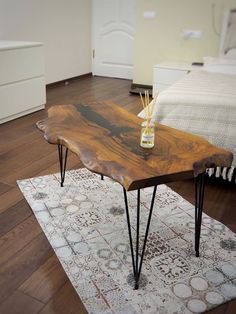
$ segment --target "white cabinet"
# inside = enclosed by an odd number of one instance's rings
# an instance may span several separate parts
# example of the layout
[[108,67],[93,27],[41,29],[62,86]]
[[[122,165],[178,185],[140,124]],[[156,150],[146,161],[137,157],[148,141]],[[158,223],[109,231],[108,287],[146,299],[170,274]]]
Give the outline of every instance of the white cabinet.
[[153,66],[153,96],[165,89],[180,79],[190,71],[198,69],[198,70],[202,67],[195,66],[191,66],[193,65],[185,63],[169,62],[164,62]]
[[46,92],[45,87],[43,47],[42,43],[26,42],[4,41],[0,41],[0,123],[8,121],[29,113],[45,108],[46,98]]

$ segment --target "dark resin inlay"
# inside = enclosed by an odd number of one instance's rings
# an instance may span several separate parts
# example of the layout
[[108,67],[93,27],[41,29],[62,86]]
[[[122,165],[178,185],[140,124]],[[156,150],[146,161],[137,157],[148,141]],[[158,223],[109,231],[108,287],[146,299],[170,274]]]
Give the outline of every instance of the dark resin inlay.
[[110,133],[109,135],[113,137],[114,136],[121,138],[121,134],[123,134],[129,132],[134,131],[134,129],[130,127],[121,126],[117,126],[113,124],[112,124],[106,119],[98,113],[94,111],[91,107],[80,104],[75,106],[77,109],[85,119],[91,122],[96,124],[101,127],[107,129]]

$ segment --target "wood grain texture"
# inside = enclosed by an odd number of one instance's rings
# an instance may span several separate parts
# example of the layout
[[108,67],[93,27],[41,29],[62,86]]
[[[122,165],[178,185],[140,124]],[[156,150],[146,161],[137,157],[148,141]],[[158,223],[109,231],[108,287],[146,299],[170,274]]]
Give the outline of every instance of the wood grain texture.
[[[0,237],[8,232],[22,222],[27,218],[31,216],[32,214],[31,208],[25,204],[25,200],[21,200],[11,208],[9,208],[1,213],[1,210],[0,213]],[[0,244],[1,242],[1,237],[0,239]]]
[[11,258],[15,256],[16,253],[22,249],[28,244],[37,236],[41,233],[42,233],[42,231],[39,225],[35,224],[36,220],[35,215],[34,217],[33,215],[23,221],[22,223],[17,225],[16,227],[0,237],[0,252],[6,252],[2,255],[0,255],[0,266],[1,266]]
[[0,210],[0,214],[4,212],[7,208],[12,208],[13,206],[25,198],[23,196],[22,194],[18,188],[19,187],[11,187],[10,189],[1,195]]
[[5,263],[1,265],[0,272],[0,304],[8,297],[34,272],[38,269],[40,265],[44,263],[53,253],[53,251],[45,236],[41,233],[25,246]]
[[74,314],[87,314],[87,312],[84,306],[81,302],[75,290],[71,285],[69,281],[67,281],[64,286],[60,289],[55,297],[47,303],[47,305],[38,313],[43,314],[69,314],[67,313]]
[[3,183],[4,182],[0,182],[0,196],[1,196],[12,188],[12,187],[8,185]]
[[44,304],[32,298],[33,297],[28,296],[21,292],[17,291],[14,292],[14,293],[1,304],[0,305],[0,313],[3,314],[36,314],[43,308]]
[[49,109],[48,114],[48,118],[37,123],[37,127],[43,132],[47,141],[52,144],[62,144],[77,155],[85,166],[90,170],[110,177],[124,186],[127,190],[131,190],[168,182],[197,175],[205,171],[207,167],[223,166],[230,167],[233,157],[232,153],[216,147],[200,137],[159,124],[156,125],[155,136],[155,146],[151,149],[145,149],[139,146],[140,138],[140,126],[143,120],[132,114],[120,107],[109,101],[105,101],[88,104],[57,106]]
[[68,280],[66,273],[61,269],[61,265],[57,257],[53,255],[41,266],[17,289],[32,297],[46,304],[53,296]]

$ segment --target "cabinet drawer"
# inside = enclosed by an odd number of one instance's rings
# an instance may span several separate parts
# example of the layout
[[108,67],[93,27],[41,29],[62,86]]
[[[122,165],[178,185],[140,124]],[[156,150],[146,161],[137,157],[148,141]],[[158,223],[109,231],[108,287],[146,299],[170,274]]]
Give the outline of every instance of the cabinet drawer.
[[10,117],[29,110],[39,106],[44,105],[46,101],[45,90],[45,81],[43,76],[38,78],[32,79],[7,85],[0,86],[0,93],[1,97],[0,102],[0,120],[6,121],[11,119],[4,119]]
[[188,73],[188,70],[180,69],[176,69],[158,68],[154,68],[154,75],[153,79],[154,83],[158,83],[171,85],[172,84]]
[[2,50],[0,52],[0,85],[11,83],[27,79],[44,75],[44,65],[43,50],[43,46],[38,46],[34,47],[29,47],[16,49]]

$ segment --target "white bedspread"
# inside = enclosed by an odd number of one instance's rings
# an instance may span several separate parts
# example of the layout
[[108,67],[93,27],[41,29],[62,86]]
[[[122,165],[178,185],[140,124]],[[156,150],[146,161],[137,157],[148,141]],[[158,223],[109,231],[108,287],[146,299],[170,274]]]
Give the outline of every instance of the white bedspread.
[[[159,94],[158,100],[155,106],[153,114],[153,120],[178,129],[201,136],[213,144],[233,152],[234,156],[233,166],[236,167],[236,76],[232,75],[214,73],[210,73],[203,71],[192,72]],[[142,111],[139,116],[145,119],[145,113]]]

